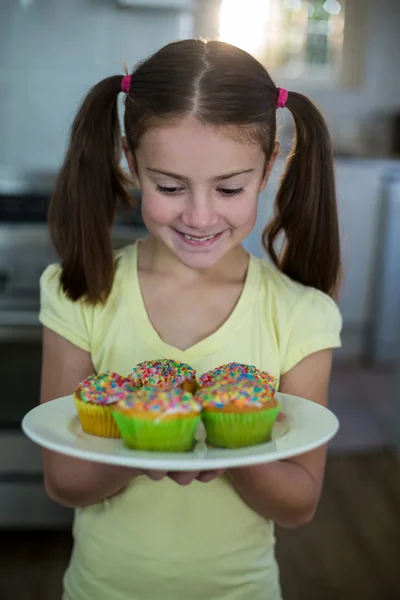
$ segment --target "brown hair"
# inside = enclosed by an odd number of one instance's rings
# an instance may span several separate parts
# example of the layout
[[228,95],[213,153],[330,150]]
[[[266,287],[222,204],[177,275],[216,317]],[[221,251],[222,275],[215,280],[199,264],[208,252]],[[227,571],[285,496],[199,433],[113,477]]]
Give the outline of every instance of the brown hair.
[[[117,109],[117,98],[121,88],[122,76],[113,76],[94,86],[85,99],[73,123],[70,143],[51,202],[49,220],[51,235],[62,262],[61,285],[68,297],[73,300],[83,298],[92,303],[104,301],[112,290],[115,268],[111,239],[111,229],[117,204],[129,205],[125,178],[119,167],[121,140]],[[223,42],[192,39],[169,44],[139,65],[132,74],[130,89],[126,97],[124,123],[129,149],[134,153],[144,133],[160,121],[191,115],[205,123],[223,126],[238,126],[242,135],[260,143],[268,160],[272,155],[276,133],[276,109],[278,90],[264,67],[248,53]],[[327,127],[320,113],[310,100],[299,94],[290,91],[286,105],[293,115],[296,127],[296,139],[276,200],[274,217],[263,233],[263,244],[276,266],[294,280],[333,295],[338,284],[340,269],[339,238],[331,144]],[[276,254],[275,243],[282,233],[285,241],[281,255]]]

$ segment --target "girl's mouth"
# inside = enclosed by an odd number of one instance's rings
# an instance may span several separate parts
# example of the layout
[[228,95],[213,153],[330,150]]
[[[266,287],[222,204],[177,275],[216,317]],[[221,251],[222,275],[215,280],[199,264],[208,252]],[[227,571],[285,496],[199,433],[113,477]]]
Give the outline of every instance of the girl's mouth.
[[186,244],[193,247],[193,246],[202,247],[209,246],[216,242],[221,236],[223,232],[221,232],[204,236],[195,236],[183,233],[177,230],[175,230],[179,236],[184,242]]

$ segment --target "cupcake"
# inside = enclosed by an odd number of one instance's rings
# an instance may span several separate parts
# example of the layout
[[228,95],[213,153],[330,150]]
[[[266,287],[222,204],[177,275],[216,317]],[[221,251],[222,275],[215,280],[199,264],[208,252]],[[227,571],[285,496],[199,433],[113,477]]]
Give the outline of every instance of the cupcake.
[[194,369],[185,363],[167,359],[147,361],[138,364],[132,371],[129,377],[135,385],[144,386],[154,386],[163,389],[175,388],[179,387],[194,394],[197,388],[196,373]]
[[195,397],[202,405],[203,411],[202,416],[207,434],[207,441],[212,447],[237,448],[264,443],[270,440],[273,427],[279,412],[279,405],[275,398],[273,389],[260,381],[244,379],[233,384],[219,383],[201,388]]
[[170,452],[184,452],[193,448],[194,436],[200,420],[201,405],[195,400],[192,394],[178,387],[169,390],[155,387],[145,386],[136,390],[126,399],[114,406],[113,415],[126,446],[133,449]]
[[233,362],[234,363],[225,364],[214,369],[202,375],[199,380],[200,387],[207,387],[216,383],[223,384],[231,384],[242,380],[259,381],[275,389],[277,386],[277,378],[268,373],[258,369],[254,366]]
[[74,394],[74,399],[80,421],[84,431],[92,435],[109,438],[119,438],[120,436],[118,428],[112,416],[112,411],[116,403],[122,400],[127,399],[135,388],[130,380],[116,373],[108,371],[104,373],[96,374],[90,376],[81,382]]

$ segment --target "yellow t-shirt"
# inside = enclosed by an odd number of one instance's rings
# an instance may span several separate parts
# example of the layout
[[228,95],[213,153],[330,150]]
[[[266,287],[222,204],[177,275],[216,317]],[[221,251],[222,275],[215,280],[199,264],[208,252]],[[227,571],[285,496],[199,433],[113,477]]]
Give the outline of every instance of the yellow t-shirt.
[[[186,487],[180,487],[169,478],[155,483],[144,476],[138,478],[122,493],[111,499],[77,511],[74,526],[75,546],[65,578],[65,600],[281,600],[279,577],[275,560],[273,523],[259,516],[248,507],[225,476],[204,485],[196,481]],[[106,305],[93,307],[66,299],[59,286],[60,266],[51,264],[41,278],[41,323],[81,348],[90,352],[96,371],[113,370],[125,375],[139,362],[152,359],[169,358],[189,363],[201,374],[222,364],[234,361],[253,365],[278,377],[289,370],[304,357],[319,350],[340,346],[341,317],[335,303],[321,292],[295,283],[267,262],[251,257],[244,287],[238,303],[225,323],[212,335],[184,351],[168,345],[161,339],[149,320],[141,293],[137,269],[137,242],[119,252],[118,267],[112,291]]]

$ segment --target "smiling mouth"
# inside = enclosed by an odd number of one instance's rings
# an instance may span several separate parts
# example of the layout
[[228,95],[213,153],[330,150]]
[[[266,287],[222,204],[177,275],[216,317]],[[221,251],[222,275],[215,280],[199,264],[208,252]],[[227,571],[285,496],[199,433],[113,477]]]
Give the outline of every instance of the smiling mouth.
[[178,235],[186,242],[191,245],[203,245],[210,244],[221,236],[223,232],[220,232],[215,234],[211,234],[203,236],[196,236],[184,233],[178,230],[175,230]]
[[214,234],[202,237],[187,235],[189,234],[183,234],[185,238],[185,239],[190,240],[202,242],[210,240],[216,237],[219,234]]

